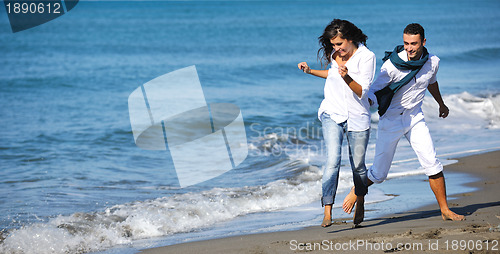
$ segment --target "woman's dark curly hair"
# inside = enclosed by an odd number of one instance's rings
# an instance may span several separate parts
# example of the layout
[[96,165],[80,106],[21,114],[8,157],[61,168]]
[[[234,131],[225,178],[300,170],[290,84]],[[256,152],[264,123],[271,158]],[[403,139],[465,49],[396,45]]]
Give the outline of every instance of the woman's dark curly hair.
[[322,35],[318,39],[321,46],[317,53],[318,57],[321,61],[322,66],[326,66],[330,63],[333,50],[333,46],[330,40],[335,37],[340,35],[344,39],[351,40],[356,46],[360,43],[366,46],[366,41],[368,37],[360,29],[350,22],[346,20],[334,19],[330,24],[326,26]]

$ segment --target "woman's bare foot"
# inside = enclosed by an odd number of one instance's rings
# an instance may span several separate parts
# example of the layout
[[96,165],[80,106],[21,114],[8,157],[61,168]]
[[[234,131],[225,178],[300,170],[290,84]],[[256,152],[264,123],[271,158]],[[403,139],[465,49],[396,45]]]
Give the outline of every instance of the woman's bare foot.
[[324,217],[323,221],[321,225],[323,227],[328,227],[332,225],[332,219],[331,221],[332,215],[332,210],[333,204],[329,204],[324,206]]
[[351,190],[345,198],[343,202],[342,209],[343,207],[344,212],[348,213],[349,214],[351,213],[353,208],[356,203],[357,197],[355,194],[355,190],[354,192],[355,187],[353,186],[351,189]]
[[322,224],[320,225],[323,227],[328,227],[332,225],[332,221],[331,218],[326,218],[326,216],[323,220]]
[[357,197],[356,204],[355,215],[354,213],[353,223],[356,225],[360,224],[364,219],[364,196],[359,196],[361,197]]
[[461,215],[455,213],[450,210],[446,211],[448,212],[442,212],[442,219],[444,220],[461,221],[465,220],[465,216]]

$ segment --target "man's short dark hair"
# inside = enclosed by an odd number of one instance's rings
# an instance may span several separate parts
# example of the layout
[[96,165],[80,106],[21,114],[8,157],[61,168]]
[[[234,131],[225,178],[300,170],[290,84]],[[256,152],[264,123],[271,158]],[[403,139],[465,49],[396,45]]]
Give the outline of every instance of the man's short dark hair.
[[416,23],[412,23],[412,24],[407,25],[403,33],[406,34],[415,35],[419,34],[422,40],[425,38],[425,34],[424,29],[420,24]]

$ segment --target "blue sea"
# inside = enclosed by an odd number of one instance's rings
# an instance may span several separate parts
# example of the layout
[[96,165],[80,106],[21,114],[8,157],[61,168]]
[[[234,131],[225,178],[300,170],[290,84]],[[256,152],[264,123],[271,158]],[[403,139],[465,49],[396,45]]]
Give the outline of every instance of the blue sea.
[[[294,229],[319,224],[322,218],[321,197],[321,169],[326,158],[317,111],[323,96],[324,80],[303,74],[296,65],[305,60],[315,69],[321,68],[316,55],[319,46],[317,38],[333,18],[349,19],[368,35],[367,45],[377,56],[377,69],[381,67],[383,54],[402,42],[402,30],[409,23],[418,22],[426,28],[427,49],[441,58],[438,80],[444,100],[450,109],[450,117],[439,119],[437,104],[428,93],[423,108],[440,160],[447,165],[462,156],[500,149],[500,2],[496,0],[472,1],[362,1],[81,1],[68,13],[48,23],[17,33],[12,32],[6,12],[0,7],[0,206],[0,253],[134,253],[144,248],[233,235]],[[207,103],[231,103],[240,107],[246,130],[248,157],[234,169],[207,181],[181,189],[174,174],[171,156],[164,151],[145,151],[135,144],[129,116],[128,97],[138,87],[159,76],[195,65]],[[405,139],[399,145],[389,179],[383,184],[373,186],[367,198],[367,219],[435,202],[414,153]],[[344,146],[339,189],[334,217],[348,217],[337,207],[352,184],[347,151]],[[449,195],[467,190],[461,185],[474,176],[446,173]],[[367,155],[367,165],[373,162],[378,116],[373,108],[371,134]],[[422,190],[421,196],[408,198],[409,191]]]

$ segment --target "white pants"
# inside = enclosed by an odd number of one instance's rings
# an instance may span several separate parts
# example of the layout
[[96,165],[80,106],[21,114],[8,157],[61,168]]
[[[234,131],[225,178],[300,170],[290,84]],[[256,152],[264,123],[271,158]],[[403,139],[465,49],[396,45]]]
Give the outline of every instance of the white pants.
[[395,153],[398,142],[403,135],[406,137],[416,154],[421,165],[424,169],[427,176],[431,176],[440,173],[444,168],[437,158],[432,140],[422,112],[420,107],[410,111],[405,111],[399,114],[385,115],[379,120],[377,136],[375,156],[373,164],[368,171],[368,178],[375,183],[381,183],[386,179]]

